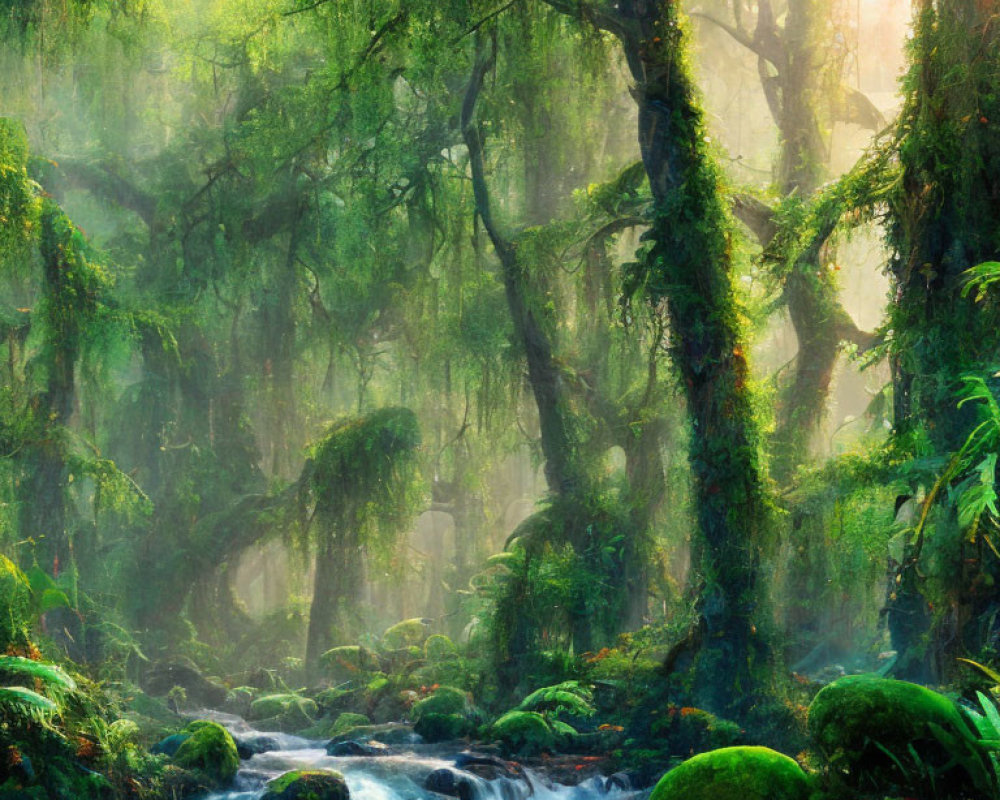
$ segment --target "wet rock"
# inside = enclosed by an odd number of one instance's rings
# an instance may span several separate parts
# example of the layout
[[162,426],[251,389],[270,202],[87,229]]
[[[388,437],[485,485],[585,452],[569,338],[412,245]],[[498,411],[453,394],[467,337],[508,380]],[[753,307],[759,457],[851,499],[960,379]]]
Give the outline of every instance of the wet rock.
[[492,755],[473,753],[461,753],[455,759],[455,765],[460,769],[471,773],[488,780],[495,780],[499,778],[504,778],[510,780],[517,780],[524,779],[524,774],[520,766]]
[[236,739],[237,750],[239,755],[242,760],[247,760],[255,755],[280,750],[280,743],[272,737],[264,735],[248,737]]
[[618,791],[630,791],[633,787],[630,776],[624,772],[617,772],[605,778],[603,788],[605,792]]
[[375,741],[365,743],[352,740],[342,742],[330,743],[327,747],[327,751],[328,755],[339,757],[376,756],[381,756],[390,754],[390,749],[385,745]]
[[474,787],[472,781],[454,770],[447,768],[440,768],[430,773],[425,780],[424,787],[430,791],[464,800],[472,800],[474,793]]
[[172,758],[183,742],[190,738],[188,734],[179,733],[168,736],[156,743],[150,748],[150,752],[155,755],[165,755]]
[[350,795],[346,782],[341,774],[332,770],[309,770],[288,772],[269,782],[261,800],[349,800]]
[[419,735],[415,734],[412,726],[399,723],[386,723],[388,724],[355,727],[344,733],[332,738],[330,744],[334,744],[353,740],[367,743],[375,741],[385,745],[402,745],[417,744],[423,741]]

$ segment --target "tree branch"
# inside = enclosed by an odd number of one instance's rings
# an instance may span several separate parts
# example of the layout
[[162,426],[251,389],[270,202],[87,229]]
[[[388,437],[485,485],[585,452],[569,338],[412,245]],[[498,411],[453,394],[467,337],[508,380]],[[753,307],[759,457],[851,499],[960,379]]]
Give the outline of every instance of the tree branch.
[[771,243],[777,233],[778,227],[774,220],[774,210],[762,201],[748,194],[742,193],[734,195],[731,199],[732,208],[736,217],[753,232],[762,247],[766,249]]

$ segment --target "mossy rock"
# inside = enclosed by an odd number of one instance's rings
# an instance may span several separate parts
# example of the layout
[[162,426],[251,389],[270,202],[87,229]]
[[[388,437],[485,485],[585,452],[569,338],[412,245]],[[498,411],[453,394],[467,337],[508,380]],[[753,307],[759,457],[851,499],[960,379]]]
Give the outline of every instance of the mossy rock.
[[809,778],[794,760],[766,747],[739,746],[719,749],[694,756],[666,774],[653,789],[650,800],[808,800],[811,789]]
[[182,732],[190,736],[180,744],[173,757],[174,764],[184,769],[196,770],[209,777],[218,785],[228,784],[235,776],[239,765],[239,757],[234,739],[224,727],[215,722],[201,720],[192,723]]
[[32,604],[31,589],[27,576],[9,559],[0,554],[0,654],[12,647],[18,649],[28,646]]
[[[918,794],[926,788],[920,777],[934,773],[938,783],[943,779],[957,789],[959,784],[970,785],[983,763],[969,742],[979,736],[948,697],[916,684],[869,675],[846,676],[825,687],[817,694],[809,708],[808,721],[811,737],[833,766],[854,786],[898,786]],[[942,743],[942,737],[951,740],[959,752],[950,752]],[[971,768],[970,772],[952,762],[954,755]]]
[[448,741],[462,738],[471,732],[473,726],[467,718],[459,714],[437,713],[425,713],[415,724],[414,731],[429,743]]
[[382,646],[387,650],[392,651],[422,646],[428,637],[428,625],[420,618],[414,618],[399,622],[385,630],[381,639]]
[[442,634],[434,634],[428,637],[424,645],[424,656],[427,661],[433,663],[437,663],[458,657],[458,650],[456,646],[449,637]]
[[261,800],[349,800],[350,795],[346,782],[341,774],[332,770],[306,770],[288,772],[269,782]]
[[325,675],[334,681],[339,682],[361,678],[379,670],[381,665],[377,654],[366,648],[356,645],[347,645],[333,648],[320,655],[320,663]]
[[466,693],[457,688],[444,686],[439,688],[430,696],[416,703],[412,710],[412,718],[418,722],[424,715],[431,714],[443,715],[450,714],[466,714],[471,707]]
[[259,723],[258,727],[265,730],[276,730],[292,733],[314,726],[318,713],[318,706],[313,700],[286,693],[261,697],[251,703],[247,719]]
[[360,726],[348,730],[332,738],[330,745],[333,745],[348,741],[366,742],[375,741],[388,746],[413,744],[421,742],[421,738],[415,734],[414,729],[408,725],[397,723],[388,723],[376,725]]
[[372,723],[366,715],[349,712],[344,712],[339,715],[333,724],[330,735],[335,736],[356,727],[363,726],[367,726]]
[[510,711],[499,718],[490,729],[490,736],[500,743],[505,753],[509,755],[515,754],[524,756],[535,755],[545,751],[554,751],[557,737],[543,716],[537,712],[519,711]]

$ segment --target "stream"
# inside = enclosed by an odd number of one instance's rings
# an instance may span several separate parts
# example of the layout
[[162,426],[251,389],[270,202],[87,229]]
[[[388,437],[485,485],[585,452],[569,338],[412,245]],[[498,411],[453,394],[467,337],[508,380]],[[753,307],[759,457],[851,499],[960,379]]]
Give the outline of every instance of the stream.
[[463,755],[446,745],[407,744],[393,746],[387,754],[375,756],[331,756],[326,753],[326,741],[311,740],[286,734],[255,730],[239,717],[214,713],[214,718],[229,729],[236,739],[245,741],[265,736],[273,740],[277,748],[241,761],[239,771],[230,790],[207,795],[206,800],[256,800],[261,797],[268,781],[290,770],[315,769],[334,769],[343,775],[350,791],[351,800],[446,800],[446,796],[425,788],[428,776],[438,770],[450,770],[463,786],[463,800],[628,800],[645,800],[649,792],[627,789],[596,775],[575,786],[553,784],[538,773],[525,769],[522,777],[499,777],[489,780],[458,767]]

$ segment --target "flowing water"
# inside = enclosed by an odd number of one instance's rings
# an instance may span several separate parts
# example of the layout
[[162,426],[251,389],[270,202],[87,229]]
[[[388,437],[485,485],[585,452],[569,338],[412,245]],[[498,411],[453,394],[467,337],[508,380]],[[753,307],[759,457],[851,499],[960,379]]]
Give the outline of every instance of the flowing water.
[[239,739],[245,740],[258,736],[267,736],[277,743],[278,749],[256,754],[242,762],[232,790],[211,794],[205,800],[256,800],[261,797],[268,781],[290,770],[315,769],[332,769],[341,773],[347,782],[352,800],[446,800],[445,796],[424,788],[428,776],[437,770],[449,769],[472,790],[470,800],[608,800],[644,800],[648,794],[608,785],[603,777],[593,777],[575,786],[553,784],[530,770],[524,770],[523,777],[504,777],[488,780],[455,766],[459,753],[434,745],[412,744],[394,746],[388,755],[339,757],[326,754],[326,741],[309,740],[286,734],[256,731],[239,718],[226,715],[213,715]]

